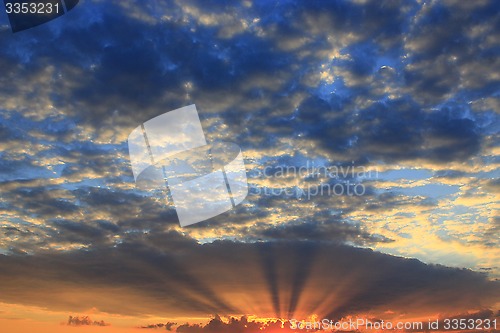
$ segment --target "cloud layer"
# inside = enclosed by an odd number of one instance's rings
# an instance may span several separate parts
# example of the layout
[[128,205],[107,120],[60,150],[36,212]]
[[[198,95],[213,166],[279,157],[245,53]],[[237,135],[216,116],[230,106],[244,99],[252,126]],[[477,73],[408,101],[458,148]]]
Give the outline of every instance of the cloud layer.
[[[95,307],[104,312],[137,315],[165,315],[254,314],[280,317],[316,313],[337,317],[360,312],[431,313],[494,309],[499,273],[498,165],[500,68],[499,3],[492,1],[279,1],[110,1],[86,0],[65,16],[42,26],[16,34],[0,28],[0,270],[0,301],[40,306],[76,312]],[[246,201],[235,209],[191,228],[180,229],[174,207],[162,190],[140,191],[135,185],[128,157],[126,138],[132,129],[159,114],[196,103],[208,141],[234,141],[243,149],[251,191]],[[359,168],[370,175],[349,174],[333,177],[310,170],[304,174],[268,175],[264,172],[285,167],[300,168],[312,164],[320,168]],[[352,190],[353,184],[363,186],[363,195],[332,194],[326,190]]]

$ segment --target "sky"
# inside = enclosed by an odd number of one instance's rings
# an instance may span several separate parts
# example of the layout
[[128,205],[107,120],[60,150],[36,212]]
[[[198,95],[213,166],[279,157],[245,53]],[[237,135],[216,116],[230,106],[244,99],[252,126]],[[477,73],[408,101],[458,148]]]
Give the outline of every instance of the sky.
[[[496,1],[354,0],[350,1],[248,0],[82,0],[70,12],[37,27],[13,33],[4,10],[0,11],[0,306],[0,332],[130,332],[155,331],[224,333],[299,332],[288,328],[289,320],[372,318],[391,322],[452,318],[500,318],[500,183],[500,4]],[[126,138],[139,125],[161,114],[195,103],[207,142],[232,142],[241,147],[250,191],[244,201],[231,210],[203,222],[181,228],[175,207],[162,188],[144,190],[135,185]]]

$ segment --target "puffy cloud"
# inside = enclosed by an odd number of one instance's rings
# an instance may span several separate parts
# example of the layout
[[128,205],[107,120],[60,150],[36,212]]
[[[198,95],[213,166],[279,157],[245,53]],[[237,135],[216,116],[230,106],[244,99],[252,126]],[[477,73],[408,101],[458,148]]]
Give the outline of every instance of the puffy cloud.
[[73,316],[69,315],[67,325],[72,326],[109,326],[110,324],[104,322],[103,320],[99,321],[94,321],[88,316]]
[[177,324],[178,323],[172,322],[168,322],[166,323],[150,324],[145,326],[141,326],[141,328],[146,329],[164,329],[168,331],[172,331]]
[[274,332],[277,330],[284,333],[289,332],[293,332],[288,321],[269,320],[262,322],[253,321],[244,316],[238,319],[231,316],[227,322],[223,321],[221,317],[217,315],[205,325],[191,324],[184,324],[177,327],[176,332],[183,333],[181,332],[190,333],[212,333],[249,332]]

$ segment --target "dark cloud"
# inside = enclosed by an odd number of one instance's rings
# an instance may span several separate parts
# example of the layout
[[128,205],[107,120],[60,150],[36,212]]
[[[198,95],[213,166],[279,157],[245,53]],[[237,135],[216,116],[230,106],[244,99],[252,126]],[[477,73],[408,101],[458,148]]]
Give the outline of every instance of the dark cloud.
[[111,325],[107,323],[102,320],[100,321],[96,321],[92,320],[89,316],[71,316],[71,314],[68,318],[67,325],[70,326],[109,326]]
[[[498,62],[495,55],[498,51],[498,46],[485,43],[499,24],[499,20],[497,14],[499,4],[495,1],[483,1],[466,6],[457,1],[435,2],[420,9],[416,19],[411,28],[405,48],[409,51],[410,60],[405,70],[405,75],[408,85],[413,91],[415,99],[427,102],[443,101],[460,89],[472,89],[480,94],[489,95],[492,91],[493,85],[498,87],[499,81],[487,73],[487,71],[498,71]],[[481,80],[474,72],[480,68],[484,75]]]
[[251,320],[244,316],[240,317],[241,318],[230,317],[227,322],[223,321],[220,316],[217,315],[205,325],[193,324],[184,324],[177,327],[176,332],[183,333],[222,333],[245,332],[249,333],[254,332],[276,332],[276,329],[283,333],[292,332],[295,330],[290,329],[290,324],[286,321],[269,320],[265,322],[258,322]]
[[42,216],[47,216],[51,215],[55,212],[62,215],[74,212],[79,209],[77,205],[64,199],[56,198],[57,194],[52,197],[42,188],[20,188],[17,192],[20,198],[24,198],[24,204],[27,212],[35,213]]
[[[396,1],[354,3],[345,1],[296,3],[291,1],[274,6],[257,1],[246,14],[241,4],[209,4],[194,2],[183,8],[172,2],[166,7],[173,18],[153,23],[129,17],[125,20],[125,9],[114,3],[87,3],[74,13],[75,24],[54,22],[65,34],[55,34],[43,28],[28,34],[39,43],[29,51],[33,54],[25,68],[17,68],[9,85],[16,95],[24,96],[20,78],[27,80],[44,75],[46,66],[30,67],[40,63],[55,64],[54,80],[61,83],[47,98],[67,115],[90,124],[95,131],[107,130],[111,124],[105,122],[113,117],[115,129],[127,132],[138,124],[161,113],[196,101],[202,110],[216,111],[243,144],[251,139],[256,140],[257,148],[267,148],[280,138],[304,132],[331,153],[343,153],[363,162],[368,157],[390,161],[423,158],[438,161],[465,159],[478,153],[483,137],[473,120],[425,113],[429,105],[416,103],[431,97],[442,102],[449,94],[457,92],[459,82],[465,80],[462,68],[485,64],[479,71],[487,74],[495,71],[490,48],[482,47],[487,36],[467,37],[467,32],[484,20],[493,25],[495,2],[472,6],[473,19],[468,16],[470,9],[455,2],[418,7],[416,3]],[[361,85],[350,85],[342,99],[322,100],[316,91],[303,83],[325,60],[301,54],[306,51],[319,55],[332,50],[332,36],[344,36],[351,34],[356,38],[339,41],[339,49],[350,58],[327,65],[339,69],[336,81],[359,81]],[[217,33],[223,22],[203,25],[200,15],[187,11],[189,5],[201,13],[221,15],[227,11],[245,20],[260,19],[257,25],[266,33],[262,36],[250,28],[240,33],[224,39]],[[384,105],[387,93],[377,92],[382,88],[369,86],[385,61],[407,83],[409,96]],[[307,96],[300,104],[298,117],[292,120],[295,106],[285,100],[303,94]],[[276,45],[305,37],[309,42],[292,49],[283,49]],[[100,12],[99,19],[82,26],[81,17],[94,9]],[[382,100],[374,106],[358,106],[355,98]],[[192,20],[182,21],[182,11],[189,12]],[[489,87],[473,99],[492,94]],[[425,150],[418,150],[424,138],[428,138]],[[408,31],[410,37],[404,42],[401,34]],[[257,107],[250,107],[256,99],[263,102]],[[74,172],[74,167],[68,166],[64,175]],[[13,66],[6,66],[7,73],[14,74]],[[444,147],[436,142],[454,141]],[[406,60],[400,60],[407,52],[411,56]],[[77,145],[71,148],[77,151],[84,150]],[[361,109],[360,117],[356,116],[355,109]],[[450,61],[449,57],[458,57],[458,61]],[[461,46],[472,37],[466,48]],[[418,16],[414,23],[411,19],[413,14]],[[429,124],[433,126],[429,132],[425,132]]]
[[177,323],[172,322],[168,322],[166,323],[150,324],[145,326],[141,326],[142,329],[164,329],[168,331],[172,331],[173,329],[177,324]]
[[[13,255],[0,257],[0,266],[4,273],[1,278],[1,301],[15,302],[78,312],[93,307],[105,312],[134,315],[143,314],[196,315],[249,313],[264,316],[274,312],[281,317],[307,315],[311,312],[337,319],[346,315],[378,310],[429,314],[445,307],[451,311],[463,311],[491,306],[498,298],[500,290],[497,282],[488,281],[485,275],[470,271],[423,264],[419,261],[394,257],[364,249],[308,242],[255,243],[249,244],[217,241],[211,244],[200,245],[176,233],[136,233],[130,235],[129,239],[112,247],[90,248],[86,251],[53,252],[39,251],[34,255]],[[405,299],[419,299],[416,304]],[[39,296],[50,294],[50,299]],[[238,292],[239,298],[231,297]]]
[[350,114],[348,121],[344,120],[322,121],[320,125],[311,130],[314,136],[333,139],[321,141],[324,145],[334,151],[338,151],[342,140],[338,140],[337,136],[345,138],[343,148],[349,150],[351,154],[358,157],[364,156],[369,160],[377,160],[381,159],[387,161],[426,159],[437,162],[446,162],[466,159],[479,153],[481,148],[481,141],[480,130],[476,123],[470,119],[463,118],[461,114],[447,108],[429,112],[422,110],[417,104],[402,100],[397,100],[389,102],[378,103],[360,112],[359,116]]
[[348,223],[339,219],[336,222],[330,215],[330,222],[327,218],[320,216],[309,218],[314,222],[304,222],[289,223],[285,225],[275,226],[270,226],[256,233],[254,237],[258,239],[277,240],[308,240],[334,242],[341,243],[348,242],[361,245],[372,244],[378,242],[391,242],[391,240],[381,236],[373,235],[362,229],[361,224],[356,224]]

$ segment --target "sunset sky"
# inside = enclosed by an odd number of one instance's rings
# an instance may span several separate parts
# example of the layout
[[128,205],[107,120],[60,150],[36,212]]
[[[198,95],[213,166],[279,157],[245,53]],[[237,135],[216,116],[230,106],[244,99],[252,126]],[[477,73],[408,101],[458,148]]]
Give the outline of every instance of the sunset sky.
[[[450,318],[496,318],[500,328],[500,135],[500,3],[496,0],[400,0],[304,1],[294,0],[82,0],[73,10],[52,21],[14,34],[1,4],[0,20],[0,333],[118,332],[173,331],[190,333],[289,332],[287,320],[370,318],[395,322]],[[238,207],[206,221],[181,229],[175,208],[163,189],[143,190],[135,186],[126,139],[133,129],[156,116],[195,103],[207,142],[232,142],[242,148],[250,193]]]

